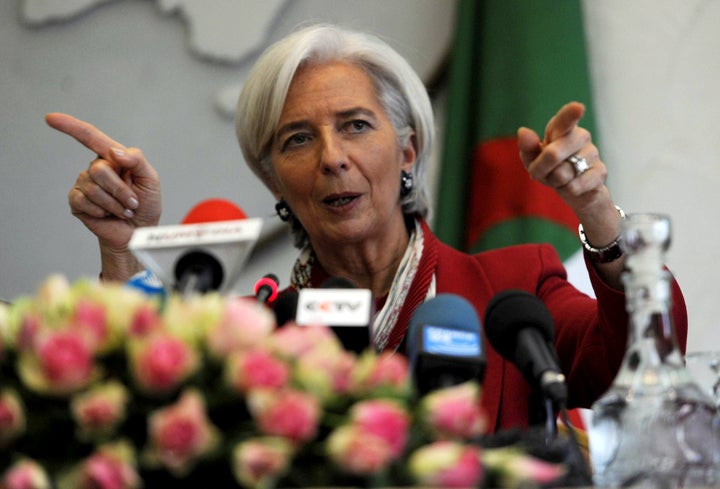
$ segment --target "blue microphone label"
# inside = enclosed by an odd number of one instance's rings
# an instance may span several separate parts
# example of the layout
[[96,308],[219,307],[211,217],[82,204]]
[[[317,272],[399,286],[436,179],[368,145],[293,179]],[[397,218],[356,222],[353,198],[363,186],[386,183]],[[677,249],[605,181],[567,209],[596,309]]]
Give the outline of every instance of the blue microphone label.
[[427,325],[423,329],[423,340],[424,350],[430,353],[442,355],[462,357],[468,357],[479,356],[481,352],[479,334],[472,332]]

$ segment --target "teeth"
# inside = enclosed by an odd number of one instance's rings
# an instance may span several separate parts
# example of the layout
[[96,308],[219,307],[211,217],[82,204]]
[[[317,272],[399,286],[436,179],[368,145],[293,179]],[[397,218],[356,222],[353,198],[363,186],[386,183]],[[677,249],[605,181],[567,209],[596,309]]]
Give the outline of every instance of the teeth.
[[335,206],[337,207],[345,205],[351,201],[353,197],[344,197],[336,199],[330,201],[329,203],[331,206]]

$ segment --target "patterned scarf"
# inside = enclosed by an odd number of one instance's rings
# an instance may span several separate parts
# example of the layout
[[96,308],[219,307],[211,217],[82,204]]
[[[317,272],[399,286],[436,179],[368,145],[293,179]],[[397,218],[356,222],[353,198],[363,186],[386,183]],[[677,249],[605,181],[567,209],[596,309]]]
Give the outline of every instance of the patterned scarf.
[[[401,344],[405,336],[412,314],[419,304],[435,295],[435,269],[437,262],[437,251],[426,235],[430,232],[423,220],[415,219],[407,248],[393,280],[390,291],[382,308],[375,314],[371,327],[373,344],[378,351],[389,349],[395,351]],[[291,286],[298,290],[307,287],[316,287],[322,284],[328,277],[326,272],[317,264],[313,250],[308,245],[301,252],[293,268],[291,276]]]

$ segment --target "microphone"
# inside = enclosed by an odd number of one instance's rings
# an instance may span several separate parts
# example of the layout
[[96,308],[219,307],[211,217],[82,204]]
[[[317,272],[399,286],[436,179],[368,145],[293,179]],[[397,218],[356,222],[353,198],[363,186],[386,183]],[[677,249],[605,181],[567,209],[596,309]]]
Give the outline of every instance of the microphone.
[[309,288],[301,289],[298,294],[295,322],[300,325],[326,325],[331,328],[346,350],[361,353],[370,346],[370,326],[374,310],[371,290],[367,289],[361,289],[347,279],[336,277],[325,281],[321,288]]
[[417,391],[422,395],[434,390],[459,384],[471,380],[481,382],[484,376],[486,361],[483,350],[479,319],[474,307],[466,299],[454,294],[440,294],[420,305],[413,314],[409,325],[407,341],[407,350],[411,371]]
[[175,289],[185,294],[213,291],[227,292],[237,280],[240,272],[260,234],[262,219],[246,219],[246,214],[232,202],[222,199],[208,199],[196,205],[188,214],[180,225],[146,227],[135,229],[128,247],[138,259],[159,278],[166,289]]
[[287,290],[278,296],[273,305],[273,313],[274,311],[277,326],[281,327],[287,323],[295,320],[298,306],[298,301],[299,295],[297,291],[293,290]]
[[586,486],[592,484],[591,470],[581,449],[575,432],[569,420],[566,404],[568,394],[564,375],[559,367],[553,343],[554,339],[554,322],[545,304],[536,296],[525,291],[511,289],[496,294],[487,306],[485,317],[485,330],[488,341],[502,356],[516,364],[531,385],[538,386],[545,397],[546,409],[546,444],[550,446],[557,432],[556,415],[552,407],[555,402],[559,407],[561,419],[568,429],[570,443],[566,461],[577,480],[576,486]]
[[254,292],[259,303],[264,303],[272,302],[277,298],[278,294],[279,279],[274,273],[268,273],[256,281],[254,288]]
[[484,323],[486,336],[491,345],[505,358],[514,363],[521,371],[531,385],[538,386],[543,394],[550,400],[563,405],[567,400],[567,388],[564,375],[559,367],[553,345],[554,335],[554,326],[552,317],[543,302],[534,295],[524,291],[511,289],[496,294],[487,306]]

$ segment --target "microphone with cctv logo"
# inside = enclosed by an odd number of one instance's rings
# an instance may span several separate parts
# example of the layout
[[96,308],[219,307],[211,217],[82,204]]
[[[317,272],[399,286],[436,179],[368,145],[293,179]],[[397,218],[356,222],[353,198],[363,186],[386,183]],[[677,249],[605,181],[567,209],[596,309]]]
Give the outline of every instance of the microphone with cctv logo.
[[136,229],[129,244],[131,251],[146,267],[158,277],[167,290],[174,289],[186,294],[213,291],[227,292],[237,281],[239,274],[260,234],[262,223],[261,219],[247,219],[245,213],[232,202],[221,199],[209,199],[196,205],[180,225],[145,227]]
[[421,395],[437,389],[459,384],[471,380],[482,381],[486,363],[481,335],[479,318],[474,308],[466,299],[454,294],[438,294],[437,296],[421,304],[413,314],[408,331],[407,348],[411,371],[417,391]]
[[351,281],[341,278],[330,278],[323,284],[322,288],[309,288],[301,289],[298,294],[295,320],[298,325],[328,325],[340,340],[346,350],[359,353],[370,347],[370,326],[374,310],[372,295],[370,290],[357,288]]

